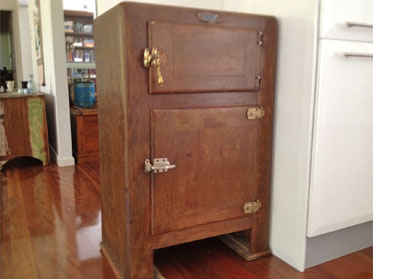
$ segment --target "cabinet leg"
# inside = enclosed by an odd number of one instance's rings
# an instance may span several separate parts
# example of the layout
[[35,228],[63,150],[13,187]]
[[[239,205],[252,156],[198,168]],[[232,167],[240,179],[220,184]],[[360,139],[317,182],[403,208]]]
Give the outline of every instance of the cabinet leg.
[[271,254],[271,250],[266,246],[259,250],[257,249],[253,249],[250,247],[257,246],[253,243],[253,239],[256,239],[255,232],[253,236],[252,229],[248,238],[243,232],[233,233],[225,235],[219,236],[219,239],[223,242],[240,256],[247,261],[251,261],[267,256]]
[[[104,247],[102,243],[101,243],[100,247],[101,251],[104,256],[106,260],[109,264],[114,274],[115,274],[117,279],[126,279],[121,273],[118,269],[114,263],[111,259],[107,251]],[[144,275],[139,278],[138,277],[134,277],[134,278],[143,279],[147,279],[151,278],[156,279],[165,279],[165,278],[162,273],[158,270],[156,266],[154,266],[151,273],[150,274],[150,276]],[[149,272],[145,272],[148,273],[150,273]]]
[[255,223],[251,230],[250,229],[249,243],[249,247],[252,253],[258,253],[265,252],[269,254],[271,253],[270,249],[268,247],[268,226],[264,224],[261,224]]

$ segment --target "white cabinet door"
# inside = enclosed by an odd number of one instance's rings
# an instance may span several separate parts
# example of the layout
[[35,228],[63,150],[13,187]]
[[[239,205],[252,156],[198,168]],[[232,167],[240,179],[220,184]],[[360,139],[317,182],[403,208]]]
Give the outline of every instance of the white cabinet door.
[[372,42],[373,27],[372,22],[372,0],[321,0],[320,21],[320,38],[342,39],[349,40],[365,41]]
[[314,131],[312,161],[312,167],[309,206],[308,236],[311,237],[372,220],[372,56],[372,44],[356,42],[331,40],[320,40]]

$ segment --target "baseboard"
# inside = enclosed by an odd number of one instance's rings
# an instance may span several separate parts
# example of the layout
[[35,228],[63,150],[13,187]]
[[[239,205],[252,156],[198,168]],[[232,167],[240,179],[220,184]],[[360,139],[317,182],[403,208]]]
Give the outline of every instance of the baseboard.
[[301,263],[300,261],[298,262],[296,261],[296,257],[292,257],[288,254],[284,253],[282,250],[278,249],[271,248],[272,252],[272,254],[287,264],[291,267],[300,272],[304,272],[305,271],[305,267],[303,261]]
[[315,237],[307,238],[305,269],[343,256],[369,247],[373,245],[373,222],[368,222],[336,231]]
[[54,148],[50,145],[50,157],[51,161],[55,162],[59,167],[75,166],[75,161],[73,157],[71,156],[68,157],[58,156],[57,153]]

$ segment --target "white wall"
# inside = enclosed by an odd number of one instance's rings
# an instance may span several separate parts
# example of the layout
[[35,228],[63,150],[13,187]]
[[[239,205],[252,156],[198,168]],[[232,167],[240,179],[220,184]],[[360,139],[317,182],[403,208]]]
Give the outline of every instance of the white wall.
[[[307,216],[307,205],[309,186],[310,154],[311,146],[313,106],[314,96],[314,76],[317,49],[313,47],[316,41],[317,33],[316,27],[318,4],[318,0],[240,0],[198,1],[155,1],[142,1],[143,2],[220,10],[237,12],[272,15],[279,19],[279,28],[278,55],[275,106],[273,160],[272,190],[270,236],[270,246],[274,254],[302,272],[305,267]],[[98,14],[100,15],[121,1],[115,0],[98,0]]]
[[94,13],[92,14],[96,15],[96,0],[63,0],[63,9],[66,10],[77,10],[89,12]]
[[309,183],[314,91],[315,63],[317,55],[314,47],[317,36],[316,22],[317,20],[318,1],[314,0],[263,0],[259,1],[245,0],[240,1],[230,0],[225,0],[225,9],[238,12],[267,14],[276,16],[279,22],[279,33],[275,108],[274,131],[272,190],[270,232],[270,246],[274,254],[282,259],[297,269],[303,271],[305,267],[307,218],[307,204],[309,192]]
[[[69,102],[67,82],[67,74],[65,52],[64,27],[63,9],[61,0],[44,0],[39,2],[41,3],[41,16],[43,52],[45,72],[45,86],[38,87],[38,90],[46,94],[46,98],[49,138],[51,155],[57,162],[58,166],[65,166],[74,165],[74,159],[72,155]],[[35,50],[33,18],[33,0],[29,0],[29,18],[31,29],[31,45],[33,61],[33,69],[37,69]],[[37,71],[34,71],[35,77],[37,81]]]

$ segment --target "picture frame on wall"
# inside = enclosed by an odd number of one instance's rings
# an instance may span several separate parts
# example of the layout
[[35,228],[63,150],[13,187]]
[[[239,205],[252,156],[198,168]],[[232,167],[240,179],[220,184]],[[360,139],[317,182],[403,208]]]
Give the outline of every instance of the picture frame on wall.
[[37,64],[37,84],[41,86],[45,86],[45,76],[44,61],[43,54],[42,35],[41,12],[40,4],[40,0],[33,0],[34,6],[34,14],[35,42],[35,48]]

